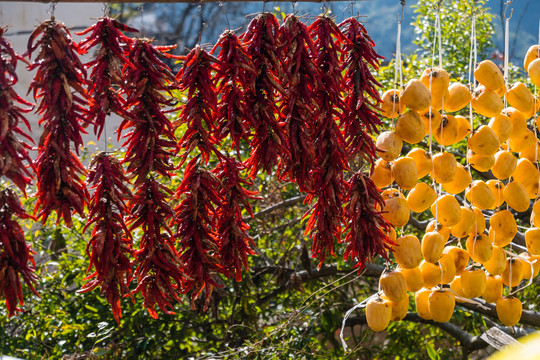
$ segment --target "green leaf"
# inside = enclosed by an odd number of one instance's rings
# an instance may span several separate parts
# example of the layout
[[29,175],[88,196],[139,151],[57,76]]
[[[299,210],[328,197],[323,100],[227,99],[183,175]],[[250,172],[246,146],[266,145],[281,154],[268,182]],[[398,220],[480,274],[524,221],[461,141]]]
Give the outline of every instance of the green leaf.
[[440,358],[438,354],[434,348],[432,344],[426,342],[426,348],[428,355],[431,360],[440,360]]

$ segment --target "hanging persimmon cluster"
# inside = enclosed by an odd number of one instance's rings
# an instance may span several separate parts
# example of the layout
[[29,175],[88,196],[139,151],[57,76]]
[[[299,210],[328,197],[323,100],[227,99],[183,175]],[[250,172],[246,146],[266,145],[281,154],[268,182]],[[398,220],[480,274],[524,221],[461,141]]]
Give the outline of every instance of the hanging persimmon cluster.
[[[81,34],[88,36],[77,45],[61,23],[52,19],[39,26],[29,39],[29,56],[39,47],[39,53],[30,68],[38,70],[30,88],[40,103],[38,110],[45,133],[40,139],[36,173],[38,181],[37,214],[44,222],[54,210],[70,226],[73,212],[83,216],[86,205],[90,217],[85,229],[93,229],[87,249],[90,259],[88,280],[81,292],[99,288],[111,305],[117,322],[121,318],[120,298],[141,292],[148,312],[157,318],[157,309],[172,315],[174,303],[188,293],[192,308],[208,309],[214,287],[223,287],[223,277],[233,277],[239,282],[249,267],[248,256],[256,253],[256,246],[243,214],[254,216],[250,202],[257,197],[252,181],[260,172],[275,173],[280,181],[297,183],[300,191],[307,194],[305,203],[312,203],[305,231],[313,238],[313,255],[321,266],[340,241],[346,243],[345,258],[355,260],[360,270],[370,258],[388,250],[387,222],[375,208],[384,202],[372,181],[362,171],[349,175],[351,159],[359,159],[372,168],[376,148],[370,136],[380,123],[376,109],[380,100],[371,70],[378,68],[379,58],[364,27],[354,17],[338,25],[330,17],[320,16],[308,27],[293,15],[288,15],[281,25],[273,14],[264,13],[255,17],[241,36],[227,29],[210,52],[198,45],[182,58],[183,65],[176,77],[163,61],[172,47],[154,46],[149,39],[128,37],[125,33],[138,31],[105,16]],[[112,113],[123,118],[117,132],[127,150],[122,161],[107,153],[98,154],[92,161],[87,180],[91,198],[81,177],[86,172],[75,154],[82,144],[81,135],[90,124],[99,139],[106,127],[105,120]],[[171,179],[184,163],[181,185],[172,191],[159,178]],[[95,53],[93,60],[83,65],[77,57],[91,50]],[[182,91],[186,101],[178,108],[174,92]],[[26,185],[29,181],[13,178],[13,183]],[[181,127],[179,139],[174,134]]]

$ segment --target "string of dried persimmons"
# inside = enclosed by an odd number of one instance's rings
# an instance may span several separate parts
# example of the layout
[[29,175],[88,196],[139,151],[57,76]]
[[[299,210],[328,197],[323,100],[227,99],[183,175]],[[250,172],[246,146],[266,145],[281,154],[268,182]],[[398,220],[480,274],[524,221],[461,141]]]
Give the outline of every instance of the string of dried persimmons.
[[[28,43],[29,68],[37,72],[29,88],[38,102],[37,110],[43,130],[35,162],[27,155],[29,147],[14,134],[30,139],[18,126],[19,121],[29,125],[19,104],[31,106],[13,92],[16,62],[26,59],[16,54],[0,32],[1,69],[0,74],[0,174],[24,192],[34,172],[37,186],[35,215],[26,214],[10,187],[0,191],[0,296],[5,297],[9,314],[14,315],[23,303],[20,276],[33,291],[34,279],[31,251],[15,218],[33,218],[45,221],[53,212],[71,228],[73,214],[90,216],[84,229],[92,231],[87,250],[90,260],[89,269],[93,269],[81,291],[99,288],[111,305],[115,319],[121,321],[121,298],[141,292],[150,315],[157,317],[156,307],[171,315],[174,302],[189,294],[192,306],[203,293],[206,310],[214,287],[222,285],[221,275],[240,281],[256,246],[241,212],[254,216],[249,200],[257,199],[257,193],[249,189],[259,171],[274,172],[280,181],[296,183],[311,204],[305,233],[313,238],[313,256],[319,260],[319,267],[334,251],[335,242],[346,243],[345,258],[355,262],[359,272],[367,261],[378,254],[387,257],[389,225],[374,206],[384,202],[368,173],[350,171],[349,161],[357,157],[372,169],[376,152],[371,135],[381,123],[376,108],[381,101],[371,70],[377,70],[381,58],[362,24],[352,17],[338,25],[328,16],[320,16],[308,27],[292,14],[280,24],[272,13],[257,14],[241,36],[227,29],[210,52],[198,45],[183,59],[183,66],[176,77],[163,61],[173,47],[155,46],[148,39],[127,36],[138,31],[106,16],[80,34],[88,36],[76,44],[68,29],[53,17],[36,28]],[[99,139],[107,116],[113,113],[123,118],[117,132],[127,150],[123,159],[117,159],[110,153],[99,153],[86,170],[76,154],[83,144],[81,136],[91,126]],[[180,186],[174,192],[158,180],[176,176],[175,158],[186,164]],[[185,103],[177,107],[174,90],[184,91]],[[95,57],[85,65],[78,57],[92,50]],[[174,134],[179,125],[187,128],[179,140]],[[245,159],[240,148],[247,146],[252,150]],[[134,240],[134,229],[141,237]],[[180,115],[171,121],[171,113]]]

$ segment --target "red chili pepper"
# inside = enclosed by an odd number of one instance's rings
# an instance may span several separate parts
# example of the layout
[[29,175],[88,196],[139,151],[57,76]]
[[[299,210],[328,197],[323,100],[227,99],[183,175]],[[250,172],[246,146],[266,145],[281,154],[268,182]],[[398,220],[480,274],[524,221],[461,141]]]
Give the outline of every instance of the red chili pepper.
[[[123,136],[127,139],[123,145],[127,146],[125,158],[122,162],[127,164],[127,171],[131,177],[135,177],[134,187],[140,186],[145,181],[151,172],[155,172],[163,176],[170,177],[170,172],[175,168],[170,158],[175,155],[177,147],[173,124],[166,115],[167,112],[174,111],[175,99],[165,97],[162,93],[168,93],[177,88],[175,78],[166,64],[162,62],[160,58],[173,56],[162,52],[152,45],[148,39],[135,39],[129,54],[129,63],[124,66],[124,75],[126,83],[133,84],[126,91],[126,105],[131,116],[121,123],[118,130],[118,137],[124,128],[133,127],[133,131]],[[164,107],[172,106],[173,109],[166,111]]]
[[[125,101],[120,95],[120,90],[125,90],[127,86],[122,73],[123,66],[136,67],[126,57],[133,40],[124,35],[121,31],[136,32],[139,31],[108,17],[102,17],[98,22],[87,29],[76,35],[83,35],[89,33],[91,34],[79,43],[79,47],[85,51],[98,47],[95,58],[84,66],[88,69],[93,68],[90,77],[94,80],[88,84],[88,95],[94,99],[88,111],[88,117],[93,120],[94,132],[99,140],[103,129],[106,116],[114,112],[124,118],[129,118],[130,114],[125,109]],[[112,85],[120,87],[118,91]]]
[[188,278],[184,285],[184,292],[191,292],[191,306],[195,309],[195,302],[204,290],[205,298],[203,310],[206,311],[214,286],[220,287],[218,273],[229,275],[229,271],[222,265],[223,256],[220,252],[221,246],[220,240],[214,230],[217,226],[216,221],[217,209],[223,206],[219,190],[221,186],[219,179],[209,171],[199,168],[201,154],[190,161],[186,167],[182,181],[176,192],[176,197],[184,200],[175,208],[177,229],[175,236],[180,245],[180,258],[184,265],[184,271]]
[[224,157],[212,172],[220,179],[221,187],[219,194],[223,202],[217,209],[217,222],[216,226],[217,232],[219,238],[221,259],[224,267],[230,272],[236,275],[236,281],[242,281],[242,268],[249,269],[247,256],[256,254],[254,250],[255,244],[252,238],[247,232],[249,225],[243,221],[242,214],[242,207],[253,217],[253,212],[249,201],[256,198],[257,192],[245,189],[244,186],[252,186],[252,182],[242,178],[240,173],[246,168],[243,164],[231,157]]
[[140,226],[142,230],[142,236],[140,240],[140,249],[135,252],[135,262],[137,266],[132,277],[137,278],[138,286],[132,293],[141,292],[145,299],[145,306],[153,317],[157,317],[154,307],[156,303],[164,313],[171,313],[165,309],[173,307],[169,302],[173,299],[177,301],[181,300],[178,295],[182,290],[185,280],[182,261],[179,254],[175,248],[172,236],[172,231],[167,223],[174,217],[174,211],[166,201],[172,192],[153,178],[147,178],[138,188],[134,198],[128,203],[131,213],[128,217],[129,232]]
[[220,142],[229,134],[232,141],[232,146],[236,149],[238,158],[240,158],[240,143],[242,139],[248,141],[250,125],[254,123],[252,113],[252,109],[247,104],[245,93],[255,91],[255,80],[257,76],[257,71],[253,63],[245,51],[238,38],[233,31],[226,30],[220,37],[218,41],[212,50],[212,54],[219,47],[221,47],[215,67],[216,73],[214,79],[216,86],[216,93],[222,94],[217,108],[216,119],[217,124],[216,129],[216,136]]
[[279,41],[285,54],[283,65],[286,80],[285,90],[286,94],[283,98],[280,114],[283,122],[286,135],[286,144],[290,157],[281,157],[278,169],[278,178],[297,182],[299,187],[300,191],[307,192],[313,189],[312,173],[314,169],[315,153],[315,120],[318,114],[318,105],[315,97],[317,93],[322,91],[325,85],[321,81],[321,75],[318,66],[314,63],[313,55],[316,50],[306,26],[293,15],[288,15],[279,30]]
[[89,219],[83,231],[93,225],[92,235],[87,246],[87,253],[90,258],[88,270],[94,267],[95,271],[84,279],[88,282],[82,286],[81,292],[87,292],[101,286],[101,293],[105,295],[113,310],[113,315],[119,324],[121,316],[120,297],[130,293],[128,286],[131,275],[131,265],[129,257],[133,254],[131,234],[124,221],[126,214],[126,201],[132,198],[131,192],[126,185],[128,181],[118,160],[112,156],[105,153],[100,153],[93,159],[87,181],[94,191],[93,195],[89,204]]
[[282,69],[283,55],[278,37],[279,25],[275,16],[270,13],[264,13],[255,17],[250,23],[246,31],[240,37],[246,48],[246,52],[253,62],[254,67],[258,72],[255,83],[255,89],[246,94],[247,107],[252,109],[252,114],[254,133],[251,142],[251,155],[245,162],[251,170],[249,175],[252,179],[261,168],[269,174],[278,162],[280,156],[286,158],[290,156],[286,143],[286,135],[283,128],[283,124],[274,116],[279,113],[276,103],[276,97],[278,93],[285,95],[285,90],[280,83],[285,77]]
[[343,50],[347,55],[342,67],[345,72],[345,87],[348,92],[345,102],[347,106],[342,119],[344,126],[344,132],[350,157],[359,154],[369,163],[373,165],[376,155],[374,142],[369,134],[378,133],[378,128],[382,123],[376,108],[381,101],[377,87],[382,86],[375,80],[368,66],[378,69],[381,56],[376,53],[373,48],[374,44],[364,27],[360,24],[356,18],[352,17],[342,22],[339,26],[345,28],[345,35],[349,41],[345,43]]
[[375,256],[379,255],[388,260],[388,251],[392,243],[387,235],[390,229],[391,225],[385,220],[380,211],[375,211],[375,204],[382,208],[384,202],[376,186],[369,177],[357,171],[351,178],[348,183],[347,195],[345,201],[344,217],[346,225],[344,231],[346,234],[344,241],[347,245],[344,254],[345,260],[350,260],[354,259],[359,272],[364,268],[366,262]]
[[189,52],[182,67],[176,77],[180,83],[181,89],[187,91],[188,100],[182,108],[179,118],[179,122],[187,125],[187,130],[179,143],[180,147],[185,150],[183,157],[183,162],[196,146],[202,156],[203,162],[207,163],[212,153],[218,155],[219,152],[216,147],[219,143],[217,126],[216,122],[217,100],[217,91],[214,84],[211,73],[215,71],[214,64],[218,61],[198,45],[194,49]]
[[334,244],[335,240],[341,241],[343,214],[342,204],[345,191],[344,171],[349,171],[348,155],[345,142],[339,127],[338,122],[345,108],[345,104],[341,96],[343,85],[343,78],[341,74],[340,57],[341,46],[348,41],[333,21],[327,17],[319,17],[308,29],[313,39],[316,52],[314,56],[314,61],[319,71],[324,87],[315,94],[318,109],[314,123],[315,165],[312,173],[313,179],[313,187],[305,202],[310,202],[317,196],[317,202],[308,213],[311,217],[306,226],[306,234],[310,232],[313,239],[312,253],[314,257],[318,257],[320,267],[328,254],[334,255]]
[[35,211],[44,223],[53,210],[58,213],[57,224],[62,217],[68,227],[72,226],[71,215],[73,211],[84,217],[84,208],[88,200],[88,192],[81,177],[86,172],[73,150],[78,154],[79,149],[83,144],[81,133],[86,133],[81,124],[87,124],[86,111],[88,104],[85,88],[87,83],[85,69],[78,57],[83,52],[72,39],[69,30],[60,22],[51,19],[41,24],[31,35],[28,44],[28,57],[39,47],[39,53],[33,63],[29,66],[30,71],[36,69],[36,74],[30,86],[36,100],[41,99],[37,111],[41,116],[39,122],[45,129],[38,145],[38,156],[36,160],[37,198]]
[[34,273],[35,269],[35,264],[32,256],[33,252],[26,241],[22,228],[14,218],[15,217],[23,219],[33,219],[33,217],[27,214],[22,207],[16,194],[10,189],[0,190],[0,298],[5,298],[7,308],[9,316],[13,315],[18,311],[22,311],[17,307],[24,305],[24,299],[19,274],[34,294],[38,295],[34,287],[37,279]]
[[[30,169],[34,171],[34,164],[27,151],[31,149],[30,144],[34,144],[32,138],[18,125],[21,121],[30,131],[30,124],[23,114],[30,112],[33,105],[20,97],[12,87],[18,82],[16,71],[16,67],[19,60],[26,61],[23,57],[15,53],[11,45],[3,36],[5,29],[0,27],[0,176],[4,176],[12,182],[26,195],[26,186],[30,184],[32,176]],[[30,106],[30,108],[22,108],[20,105]],[[21,141],[18,136],[23,138],[26,141]]]

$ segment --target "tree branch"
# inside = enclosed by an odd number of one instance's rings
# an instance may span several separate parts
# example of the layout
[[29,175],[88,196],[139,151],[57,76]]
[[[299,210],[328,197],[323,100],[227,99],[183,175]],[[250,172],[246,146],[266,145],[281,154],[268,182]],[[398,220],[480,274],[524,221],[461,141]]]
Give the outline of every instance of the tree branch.
[[[418,314],[409,312],[403,320],[408,321],[436,326],[447,333],[460,342],[460,344],[468,350],[479,350],[487,347],[489,345],[479,336],[473,336],[453,324],[448,322],[444,323],[436,322],[432,320],[426,320],[420,317]],[[362,325],[367,324],[365,313],[355,317],[349,317],[347,321],[347,326]]]
[[[302,195],[287,199],[282,202],[276,204],[262,210],[254,214],[254,215],[253,219],[262,217],[282,208],[290,206],[293,206],[300,202],[301,202],[305,199],[305,195]],[[251,220],[252,220],[252,218],[248,216],[243,219],[243,221],[247,222]]]

